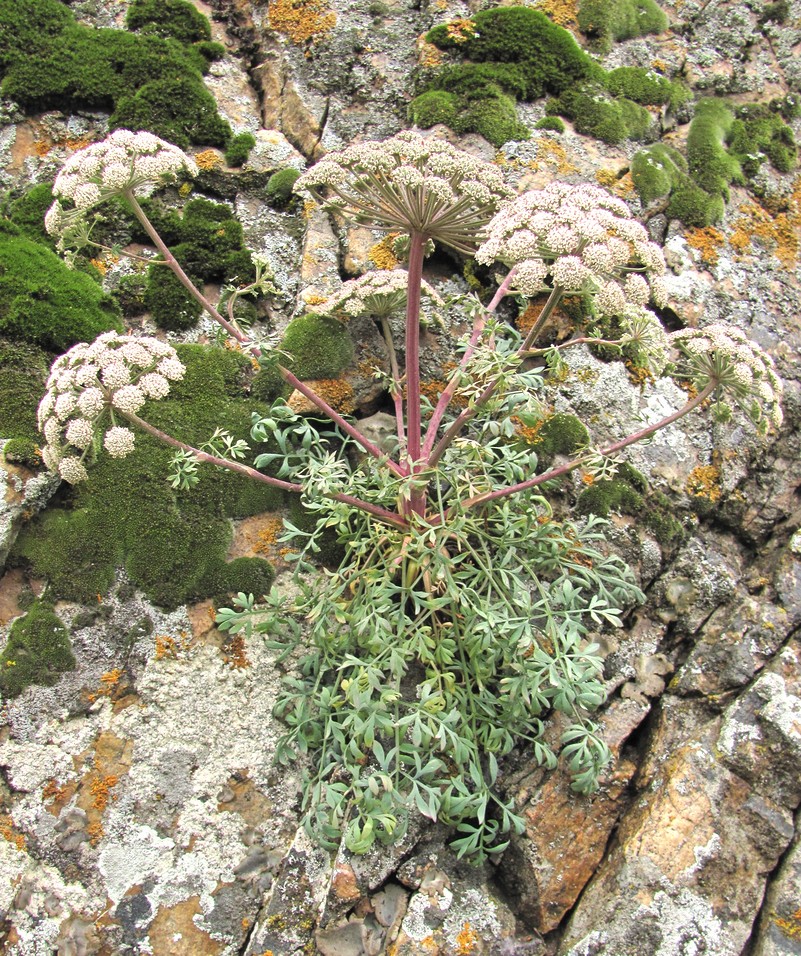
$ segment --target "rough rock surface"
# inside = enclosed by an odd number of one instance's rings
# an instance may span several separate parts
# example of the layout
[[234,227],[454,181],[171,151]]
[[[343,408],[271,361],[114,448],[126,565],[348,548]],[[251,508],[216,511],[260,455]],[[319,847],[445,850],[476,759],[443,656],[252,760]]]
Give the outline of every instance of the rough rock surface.
[[[299,773],[272,766],[280,725],[271,716],[278,680],[272,653],[259,640],[236,641],[214,630],[209,603],[166,614],[119,580],[98,608],[58,607],[71,632],[77,667],[52,688],[32,687],[0,710],[0,948],[11,955],[322,956],[527,956],[783,956],[801,952],[801,781],[801,509],[797,498],[801,477],[801,282],[801,179],[762,167],[760,195],[733,185],[722,224],[711,230],[690,229],[655,212],[647,226],[664,246],[669,265],[669,323],[734,322],[772,354],[786,383],[785,425],[777,441],[762,446],[744,424],[719,426],[700,416],[670,428],[628,456],[684,518],[684,538],[667,543],[639,530],[630,516],[613,516],[616,543],[639,575],[648,600],[615,635],[604,635],[609,705],[600,719],[615,759],[595,796],[576,798],[563,771],[544,773],[522,750],[502,769],[526,828],[496,865],[473,870],[455,861],[445,828],[415,829],[399,847],[363,858],[321,852],[298,828]],[[361,269],[387,262],[379,233],[345,227],[317,210],[276,209],[265,200],[265,182],[278,169],[302,169],[328,151],[358,139],[380,139],[404,127],[424,30],[492,3],[318,0],[319,28],[301,40],[271,27],[270,4],[254,0],[211,0],[215,37],[229,49],[206,81],[235,131],[251,131],[258,142],[241,172],[225,168],[221,155],[208,150],[203,182],[209,196],[232,205],[252,248],[268,257],[279,292],[271,301],[269,320],[276,336],[304,305],[311,307]],[[760,19],[763,4],[733,0],[687,0],[663,6],[672,26],[668,33],[614,44],[603,65],[653,67],[685,78],[696,93],[758,102],[801,92],[801,4],[790,0],[783,21]],[[569,126],[563,135],[534,130],[531,140],[495,148],[474,133],[460,138],[441,126],[433,130],[503,168],[509,182],[522,191],[554,180],[603,182],[644,215],[627,171],[637,143],[610,146],[577,133]],[[685,395],[670,378],[635,383],[625,367],[577,349],[553,408],[590,419],[600,438],[663,416],[682,404]],[[76,146],[103,133],[106,114],[23,113],[14,103],[0,100],[0,187],[15,194],[48,181]],[[378,441],[389,434],[370,369],[387,361],[381,338],[369,323],[352,328],[358,355],[340,383],[352,408],[369,419]],[[4,464],[0,472],[0,567],[21,520],[45,503],[54,483]],[[71,3],[84,24],[119,28],[126,4]],[[0,647],[18,613],[19,572],[0,580]],[[428,276],[444,294],[468,290],[458,261],[432,259]],[[448,336],[431,334],[424,352],[430,379],[452,354]],[[665,143],[684,143],[687,117],[658,118]],[[519,106],[520,119],[531,125],[545,114],[542,101]],[[547,13],[575,13],[576,4],[543,0]]]

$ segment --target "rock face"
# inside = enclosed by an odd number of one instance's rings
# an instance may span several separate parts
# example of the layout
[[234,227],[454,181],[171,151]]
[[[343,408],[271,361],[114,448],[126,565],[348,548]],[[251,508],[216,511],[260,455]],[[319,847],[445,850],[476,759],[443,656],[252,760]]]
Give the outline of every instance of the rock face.
[[[648,600],[618,631],[603,635],[609,701],[599,720],[614,758],[597,794],[579,798],[562,768],[545,773],[522,745],[501,769],[506,790],[525,826],[497,862],[473,869],[455,859],[447,828],[417,823],[398,846],[363,857],[321,851],[298,826],[302,768],[273,765],[282,726],[272,715],[280,682],[274,653],[258,639],[217,632],[210,602],[166,613],[133,591],[122,574],[92,609],[61,603],[55,609],[70,631],[76,664],[54,687],[31,687],[0,710],[0,948],[11,955],[298,956],[469,956],[785,956],[801,952],[801,641],[801,472],[801,283],[801,180],[796,169],[780,174],[765,164],[749,187],[733,182],[722,222],[690,229],[661,209],[641,207],[629,168],[637,144],[610,145],[567,128],[563,133],[533,128],[530,140],[494,147],[476,133],[458,136],[442,125],[432,130],[499,166],[519,191],[558,180],[602,183],[631,204],[666,251],[669,304],[661,317],[671,327],[731,321],[771,353],[785,381],[785,424],[777,440],[762,445],[744,423],[717,427],[708,417],[686,420],[629,451],[628,459],[664,497],[677,529],[612,513],[613,543],[635,569]],[[362,269],[390,267],[397,261],[378,231],[349,227],[316,209],[270,203],[267,182],[279,170],[304,168],[331,150],[360,139],[380,139],[406,127],[415,71],[431,69],[432,48],[420,39],[432,25],[469,16],[490,3],[324,0],[211,0],[213,36],[228,52],[211,66],[206,83],[235,132],[252,132],[257,142],[241,170],[227,168],[221,151],[205,150],[200,192],[233,208],[251,248],[268,258],[277,290],[264,317],[277,338],[295,314],[314,307]],[[737,104],[781,99],[797,138],[801,122],[789,107],[801,94],[801,6],[687,0],[663,5],[672,26],[665,34],[617,42],[603,58],[604,67],[638,66],[687,80],[695,97],[730,95]],[[667,413],[684,394],[671,378],[635,381],[624,364],[577,348],[569,377],[547,396],[554,410],[590,420],[600,440]],[[4,99],[0,103],[0,186],[14,197],[52,178],[67,155],[105,131],[108,114],[26,113]],[[375,324],[353,321],[354,360],[340,377],[317,385],[341,411],[359,415],[377,444],[390,448],[396,436],[375,372],[390,360]],[[47,504],[56,482],[8,463],[0,466],[0,568],[21,523]],[[0,651],[30,589],[19,568],[0,579]],[[690,112],[652,107],[652,135],[683,149]],[[462,262],[433,257],[426,275],[443,295],[469,291]],[[436,329],[424,338],[424,372],[433,389],[455,343]],[[125,3],[71,3],[84,24],[119,29]],[[278,533],[280,517],[254,520],[243,554]],[[574,28],[578,3],[529,3]],[[532,127],[545,114],[543,100],[518,106],[518,117]],[[292,587],[275,546],[279,587]],[[289,402],[307,412],[299,392]]]

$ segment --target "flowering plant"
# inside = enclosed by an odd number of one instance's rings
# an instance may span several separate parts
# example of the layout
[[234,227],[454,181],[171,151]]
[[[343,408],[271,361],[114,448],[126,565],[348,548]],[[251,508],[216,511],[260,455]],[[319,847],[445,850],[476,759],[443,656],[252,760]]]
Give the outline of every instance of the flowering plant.
[[[617,453],[716,399],[734,398],[764,430],[780,425],[781,384],[769,357],[737,331],[719,325],[667,334],[648,305],[665,301],[665,259],[623,202],[595,186],[555,185],[514,198],[495,169],[444,143],[404,132],[383,143],[367,143],[330,154],[295,184],[343,216],[408,237],[408,267],[351,281],[320,310],[342,319],[368,313],[380,324],[390,352],[387,386],[396,410],[397,452],[390,456],[283,365],[280,374],[335,425],[341,439],[335,444],[281,400],[251,424],[254,441],[274,440],[278,449],[244,465],[247,447],[219,431],[199,450],[158,429],[138,415],[145,398],[160,399],[183,372],[171,348],[151,339],[106,335],[57,359],[40,410],[48,464],[70,482],[87,478],[86,464],[102,449],[119,458],[132,452],[137,427],[176,447],[172,484],[189,489],[199,480],[198,464],[211,463],[300,495],[319,520],[311,533],[286,525],[299,550],[301,597],[265,596],[268,610],[244,593],[217,615],[222,630],[266,634],[276,646],[306,648],[276,711],[288,728],[278,751],[282,762],[310,753],[304,799],[306,827],[327,846],[343,840],[354,853],[400,837],[414,812],[457,826],[456,851],[480,859],[504,849],[504,835],[522,824],[498,787],[499,761],[523,740],[547,767],[558,761],[545,727],[553,714],[562,714],[561,753],[580,793],[594,789],[610,755],[591,713],[604,702],[601,658],[589,630],[621,624],[624,608],[643,598],[627,566],[604,546],[604,522],[593,516],[578,522],[557,516],[544,492],[579,467],[604,477],[614,471]],[[685,403],[660,420],[599,448],[579,442],[568,459],[545,468],[533,448],[519,441],[515,420],[542,417],[540,395],[548,376],[546,359],[585,343],[630,348],[659,371],[675,351],[682,356],[693,388]],[[119,132],[112,148],[93,147],[73,158],[57,190],[75,206],[48,213],[48,227],[68,243],[88,210],[114,192],[130,204],[172,270],[228,333],[258,356],[265,350],[191,284],[144,215],[134,193],[191,166],[168,147]],[[446,306],[422,280],[424,252],[432,241],[506,270],[489,305],[473,304],[461,354],[434,406],[423,402],[420,380],[421,299],[441,313]],[[567,293],[581,296],[591,317],[613,317],[622,331],[615,339],[589,335],[538,348],[545,321]],[[506,296],[548,296],[537,322],[522,336],[495,314]],[[337,572],[314,569],[310,559],[333,527],[347,551]],[[389,317],[405,310],[401,362]],[[158,178],[142,157],[166,162]],[[125,176],[116,150],[129,149]],[[261,470],[279,461],[277,475]]]

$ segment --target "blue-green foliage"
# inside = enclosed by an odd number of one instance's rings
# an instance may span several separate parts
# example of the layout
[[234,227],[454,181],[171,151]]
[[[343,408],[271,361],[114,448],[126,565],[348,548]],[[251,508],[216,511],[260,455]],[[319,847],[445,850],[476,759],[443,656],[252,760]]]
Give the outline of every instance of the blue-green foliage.
[[182,147],[192,142],[224,145],[230,136],[230,128],[217,112],[213,97],[204,87],[201,76],[208,68],[209,58],[220,53],[205,41],[198,46],[166,36],[139,35],[116,29],[95,29],[78,24],[69,8],[58,0],[0,0],[0,91],[27,109],[100,109],[113,111],[111,128],[130,127],[149,130]]

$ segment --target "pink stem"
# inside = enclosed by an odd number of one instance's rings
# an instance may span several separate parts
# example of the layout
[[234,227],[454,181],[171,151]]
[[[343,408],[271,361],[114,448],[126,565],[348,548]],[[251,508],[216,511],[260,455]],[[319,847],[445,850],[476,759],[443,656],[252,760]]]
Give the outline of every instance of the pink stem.
[[[249,466],[217,457],[172,437],[133,413],[120,412],[126,419],[169,446],[191,453],[198,461],[227,469],[243,476],[289,492],[302,493],[304,489],[302,485],[285,481],[265,474]],[[401,530],[406,530],[407,524],[402,517],[381,507],[343,493],[334,493],[327,496],[368,513]]]
[[435,442],[438,429],[444,415],[457,389],[460,375],[466,367],[475,350],[486,323],[486,316],[495,312],[506,293],[516,270],[514,267],[507,275],[499,287],[489,305],[476,318],[468,346],[460,362],[459,367],[453,374],[448,384],[439,399],[428,426],[422,452],[424,459],[428,460]]
[[[426,237],[413,231],[410,238],[407,297],[405,354],[406,406],[408,457],[409,465],[413,475],[421,470],[421,401],[419,355],[420,327],[420,311],[422,272]],[[423,515],[425,510],[425,489],[412,489],[409,504],[412,512]]]
[[182,268],[175,257],[158,234],[131,190],[126,190],[124,194],[137,218],[151,240],[180,282],[208,313],[218,323],[235,339],[258,354],[259,350],[241,330],[224,318],[195,285]]
[[[467,509],[486,502],[510,496],[564,476],[582,465],[589,459],[585,456],[553,469],[540,475],[509,487],[486,493],[463,500],[460,504],[461,509]],[[645,428],[600,450],[599,454],[606,456],[611,455],[627,447],[648,437],[686,415],[705,401],[718,386],[718,382],[710,382],[699,394],[676,412]]]
[[311,401],[320,410],[358,443],[364,450],[377,459],[382,461],[399,477],[406,477],[407,472],[392,460],[356,428],[349,423],[319,395],[287,369],[279,364],[278,369],[285,381]]

